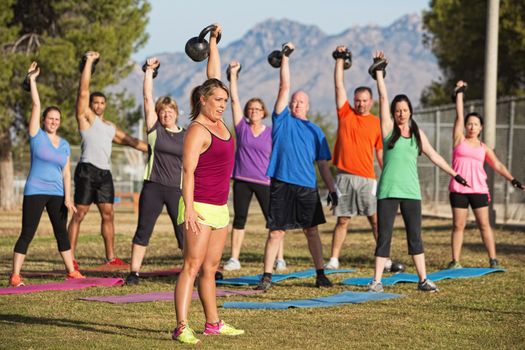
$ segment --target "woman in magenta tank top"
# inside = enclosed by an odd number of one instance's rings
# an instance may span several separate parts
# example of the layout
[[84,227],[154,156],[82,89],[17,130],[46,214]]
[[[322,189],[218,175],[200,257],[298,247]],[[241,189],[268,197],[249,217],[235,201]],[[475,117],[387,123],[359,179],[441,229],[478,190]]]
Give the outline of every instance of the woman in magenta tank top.
[[467,84],[462,81],[458,81],[455,88],[456,116],[453,132],[454,145],[452,157],[453,169],[457,172],[462,174],[470,185],[470,187],[464,187],[451,180],[449,185],[450,199],[453,216],[453,228],[451,237],[452,245],[452,260],[446,268],[452,269],[461,268],[459,261],[462,247],[464,231],[467,219],[469,205],[471,206],[481,233],[482,239],[489,256],[489,267],[498,269],[499,263],[496,257],[496,247],[493,232],[490,224],[488,207],[490,200],[490,195],[487,183],[487,176],[484,169],[485,160],[498,173],[511,182],[514,187],[523,190],[523,185],[511,175],[507,168],[499,160],[493,150],[489,148],[483,143],[479,139],[483,126],[483,119],[480,114],[473,112],[464,117],[464,110],[463,97]]
[[217,38],[222,30],[217,24],[210,37],[210,52],[207,69],[208,80],[193,89],[191,99],[192,110],[190,116],[192,121],[185,135],[183,151],[183,171],[182,190],[183,202],[179,210],[184,218],[184,245],[183,249],[184,263],[175,288],[175,305],[177,320],[177,326],[173,332],[172,338],[183,343],[196,344],[200,342],[188,324],[188,316],[191,303],[194,283],[198,274],[198,291],[205,315],[204,334],[239,335],[245,333],[221,321],[217,311],[215,276],[219,265],[226,240],[229,215],[227,204],[229,192],[229,185],[234,163],[234,147],[233,138],[223,121],[223,116],[229,95],[228,89],[220,80],[220,61],[217,45]]

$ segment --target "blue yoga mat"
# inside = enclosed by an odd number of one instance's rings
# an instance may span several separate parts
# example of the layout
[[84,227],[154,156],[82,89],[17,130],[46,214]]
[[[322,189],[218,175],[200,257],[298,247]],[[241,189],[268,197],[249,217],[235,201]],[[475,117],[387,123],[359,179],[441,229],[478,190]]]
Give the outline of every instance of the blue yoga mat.
[[[221,285],[257,285],[261,279],[262,275],[258,275],[244,276],[241,277],[225,279],[216,281],[216,284]],[[298,278],[308,278],[316,276],[316,271],[313,269],[307,269],[309,270],[299,271],[295,272],[286,274],[272,274],[272,283],[279,282],[287,279]],[[342,273],[349,273],[355,271],[351,269],[341,269],[339,270],[325,270],[325,274]]]
[[355,304],[372,301],[391,299],[402,297],[400,294],[386,293],[362,292],[345,291],[345,292],[330,296],[308,299],[283,301],[279,302],[225,302],[222,308],[250,309],[277,309],[300,308],[332,307],[344,304]]
[[[483,276],[483,275],[495,272],[505,272],[505,269],[479,268],[461,268],[459,269],[445,269],[428,274],[427,277],[433,281],[438,281],[446,279],[461,278],[470,278]],[[385,286],[393,285],[400,282],[406,282],[417,283],[419,280],[417,274],[400,273],[382,279],[381,283]],[[342,284],[346,285],[365,286],[374,278],[372,277],[367,277],[363,278],[351,278],[343,280]]]

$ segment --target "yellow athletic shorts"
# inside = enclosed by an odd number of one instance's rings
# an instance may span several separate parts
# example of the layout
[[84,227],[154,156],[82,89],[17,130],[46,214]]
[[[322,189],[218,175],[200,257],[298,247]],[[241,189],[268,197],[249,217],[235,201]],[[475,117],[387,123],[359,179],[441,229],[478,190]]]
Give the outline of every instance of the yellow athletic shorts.
[[[228,208],[227,204],[221,205],[216,205],[198,202],[193,203],[194,208],[205,220],[198,219],[197,221],[202,224],[209,226],[214,230],[223,228],[228,226],[230,217]],[[182,196],[179,201],[179,206],[177,222],[178,226],[184,222],[185,210],[185,205]]]

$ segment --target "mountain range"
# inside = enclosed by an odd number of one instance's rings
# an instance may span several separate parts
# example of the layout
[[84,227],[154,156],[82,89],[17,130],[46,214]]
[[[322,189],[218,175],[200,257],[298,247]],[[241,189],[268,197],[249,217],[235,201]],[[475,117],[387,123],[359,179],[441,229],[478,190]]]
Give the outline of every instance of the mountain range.
[[[386,79],[390,98],[399,93],[407,94],[415,105],[419,105],[419,98],[424,87],[441,75],[435,56],[422,44],[423,32],[420,14],[409,14],[400,18],[388,26],[382,27],[376,25],[354,26],[336,35],[327,35],[315,25],[307,25],[285,19],[269,19],[257,24],[240,39],[224,47],[219,43],[224,82],[226,81],[225,70],[231,60],[238,60],[242,65],[239,80],[239,92],[242,103],[252,97],[262,97],[271,111],[278,91],[279,70],[268,65],[267,57],[270,52],[281,48],[282,43],[289,41],[293,42],[296,48],[290,59],[292,90],[305,90],[310,96],[310,113],[320,112],[335,119],[334,85],[333,80],[334,60],[331,54],[337,45],[346,45],[353,54],[353,66],[345,72],[345,84],[350,98],[355,87],[363,85],[371,87],[376,96],[375,81],[366,73],[372,61],[372,55],[375,50],[383,50],[389,61]],[[158,76],[154,81],[154,96],[170,95],[180,104],[181,124],[186,124],[189,110],[189,97],[192,89],[205,80],[206,61],[198,63],[193,62],[183,51],[183,42],[179,49],[175,48],[173,53],[151,53],[160,59],[161,63]],[[140,103],[142,99],[142,89],[143,73],[139,62],[133,72],[110,90],[115,91],[127,90]],[[222,34],[227,36],[227,27]]]

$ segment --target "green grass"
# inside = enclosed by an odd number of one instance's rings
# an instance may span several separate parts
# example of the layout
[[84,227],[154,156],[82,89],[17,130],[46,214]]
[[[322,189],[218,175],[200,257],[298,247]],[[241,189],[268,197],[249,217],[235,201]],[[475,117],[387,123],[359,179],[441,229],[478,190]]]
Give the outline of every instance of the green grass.
[[[524,324],[525,320],[525,235],[523,231],[498,228],[496,232],[498,255],[507,272],[487,275],[480,278],[445,280],[437,283],[442,292],[431,294],[417,292],[415,284],[401,284],[385,288],[387,292],[403,294],[405,298],[329,308],[282,310],[278,311],[219,309],[221,317],[228,322],[246,330],[246,335],[230,338],[198,336],[203,340],[202,349],[275,349],[432,348],[498,348],[514,349],[525,348]],[[144,278],[137,287],[89,288],[85,290],[0,296],[0,349],[171,349],[183,346],[171,341],[171,331],[176,324],[173,302],[114,304],[79,301],[81,297],[153,292],[174,290],[175,278]],[[342,267],[355,268],[355,273],[329,276],[335,283],[351,276],[372,276],[374,242],[365,218],[356,218],[351,220],[351,229],[346,241],[342,258]],[[177,248],[169,218],[163,213],[156,226],[143,267],[143,271],[170,268],[181,265],[181,254]],[[313,278],[280,283],[262,296],[218,298],[219,305],[227,300],[246,301],[275,301],[323,296],[347,290],[363,291],[364,288],[337,285],[331,289],[316,289]],[[48,219],[44,214],[37,234],[30,247],[23,270],[49,271],[63,268]],[[428,272],[443,268],[450,259],[450,220],[424,219],[423,226]],[[253,209],[249,218],[246,239],[241,256],[242,272],[225,273],[226,277],[262,273],[262,256],[266,233],[261,214]],[[84,267],[102,263],[103,249],[98,212],[92,210],[82,225],[78,249],[79,264]],[[11,254],[20,230],[21,212],[0,213],[0,263],[1,285],[6,287],[11,266]],[[312,267],[303,232],[291,230],[285,238],[285,256],[290,270],[299,270]],[[477,229],[472,226],[466,233],[461,264],[465,266],[488,266],[488,259]],[[128,260],[131,239],[135,229],[136,218],[132,213],[121,211],[116,213],[117,251],[119,256]],[[415,272],[407,252],[405,235],[401,222],[397,220],[392,247],[392,256],[408,266],[408,272]],[[320,227],[324,256],[328,257],[335,218],[327,214],[328,223]],[[198,332],[202,332],[204,320],[201,304],[194,300],[190,314],[190,323]],[[55,282],[61,278],[26,278],[27,283]],[[224,258],[230,257],[228,243]]]

